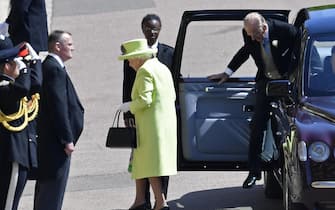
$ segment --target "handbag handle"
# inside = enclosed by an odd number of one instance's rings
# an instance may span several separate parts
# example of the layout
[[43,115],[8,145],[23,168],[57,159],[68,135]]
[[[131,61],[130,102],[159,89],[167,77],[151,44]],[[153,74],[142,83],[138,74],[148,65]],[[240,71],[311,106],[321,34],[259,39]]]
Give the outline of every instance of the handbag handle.
[[[116,122],[116,126],[118,129],[119,125],[119,121],[121,110],[117,110],[114,116],[112,127],[114,127],[115,123],[115,120]],[[116,120],[117,119],[117,122]]]

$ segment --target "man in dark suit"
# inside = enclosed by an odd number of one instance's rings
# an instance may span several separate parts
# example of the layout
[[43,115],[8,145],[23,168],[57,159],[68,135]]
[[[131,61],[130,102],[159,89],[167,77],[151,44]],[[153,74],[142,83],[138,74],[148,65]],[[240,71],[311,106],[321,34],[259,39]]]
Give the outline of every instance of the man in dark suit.
[[[150,48],[158,48],[157,56],[158,60],[164,64],[172,71],[172,66],[174,50],[173,48],[165,44],[158,42],[158,38],[161,28],[161,22],[160,17],[154,14],[148,14],[143,18],[141,23],[142,31],[147,41]],[[131,101],[131,93],[136,74],[136,71],[129,66],[129,62],[125,59],[124,66],[123,93],[123,102]],[[126,112],[124,115],[125,126],[135,126],[134,116],[130,112]],[[166,199],[167,195],[169,178],[168,176],[163,176],[165,177],[161,177],[162,183],[162,190]],[[147,209],[151,209],[150,196],[150,188],[149,181],[147,181],[146,193]]]
[[48,26],[47,25],[47,15],[46,11],[45,0],[11,0],[10,5],[11,9],[6,21],[9,25],[9,34],[15,46],[16,45],[24,41],[30,43],[37,53],[41,51],[47,51]]
[[249,175],[243,184],[243,188],[249,188],[253,186],[257,180],[261,179],[261,162],[260,155],[262,148],[263,135],[266,128],[266,124],[269,118],[270,106],[270,98],[266,96],[266,85],[269,80],[280,79],[287,76],[293,69],[297,61],[298,55],[298,48],[294,46],[298,43],[299,36],[297,30],[294,26],[287,23],[275,20],[265,20],[263,16],[256,12],[251,12],[244,19],[244,25],[243,32],[244,44],[234,56],[228,65],[227,69],[223,73],[211,75],[207,78],[212,79],[220,79],[219,83],[225,82],[229,77],[233,73],[248,59],[251,54],[258,69],[256,76],[256,102],[251,127],[249,151]]
[[[38,92],[42,83],[41,62],[36,53],[28,43],[24,43],[20,46],[14,47],[10,39],[0,34],[0,111],[0,166],[1,170],[0,175],[0,209],[16,210],[27,180],[28,173],[33,167],[37,167],[36,148],[36,136],[29,136],[28,128],[30,121],[37,115],[33,114],[29,114],[26,98]],[[22,61],[22,57],[19,57],[20,53],[26,57],[26,53],[30,54],[31,59],[27,65]],[[38,102],[36,98],[31,101],[31,108],[37,113],[38,109],[35,106]],[[27,49],[27,52],[21,53],[23,49]]]
[[72,39],[72,35],[68,32],[56,30],[49,35],[48,44],[49,54],[44,61],[42,66],[43,76],[42,93],[40,107],[40,114],[37,122],[38,140],[38,159],[39,163],[38,172],[38,177],[36,182],[35,191],[34,210],[61,210],[70,167],[71,154],[75,149],[75,145],[83,129],[83,118],[84,110],[80,102],[74,87],[64,66],[64,62],[72,58],[72,54],[74,47]]

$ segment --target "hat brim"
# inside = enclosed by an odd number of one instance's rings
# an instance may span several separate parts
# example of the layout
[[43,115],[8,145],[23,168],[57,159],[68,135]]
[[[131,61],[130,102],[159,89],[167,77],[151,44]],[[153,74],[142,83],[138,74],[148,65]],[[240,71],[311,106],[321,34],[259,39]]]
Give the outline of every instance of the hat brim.
[[133,58],[139,57],[143,55],[145,55],[156,54],[158,50],[156,49],[158,48],[154,49],[149,48],[149,49],[144,50],[140,51],[132,52],[134,53],[130,53],[123,55],[121,55],[117,58],[120,60],[125,60]]
[[0,50],[0,63],[8,62],[8,61],[12,60],[16,57],[17,57],[20,50],[20,47],[16,46],[17,47],[9,48],[11,49]]

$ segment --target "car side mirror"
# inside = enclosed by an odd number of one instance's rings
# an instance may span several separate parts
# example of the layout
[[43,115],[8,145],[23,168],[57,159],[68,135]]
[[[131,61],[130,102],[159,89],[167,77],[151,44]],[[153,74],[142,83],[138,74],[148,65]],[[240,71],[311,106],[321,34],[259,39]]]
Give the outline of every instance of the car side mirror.
[[274,80],[268,82],[266,88],[266,94],[267,96],[282,97],[287,97],[291,94],[292,90],[291,84],[289,80]]

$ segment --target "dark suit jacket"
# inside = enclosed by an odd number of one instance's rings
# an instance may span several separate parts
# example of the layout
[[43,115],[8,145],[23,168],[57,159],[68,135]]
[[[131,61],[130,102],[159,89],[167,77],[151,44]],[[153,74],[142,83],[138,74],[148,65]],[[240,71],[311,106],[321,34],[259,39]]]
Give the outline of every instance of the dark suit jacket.
[[55,58],[49,55],[43,62],[43,78],[42,93],[40,103],[40,111],[37,125],[38,135],[38,154],[39,168],[38,172],[39,178],[54,178],[63,173],[66,167],[65,163],[68,157],[64,150],[64,145],[71,142],[76,143],[83,129],[83,118],[84,110],[80,102],[73,85],[65,69],[62,68]]
[[8,17],[6,21],[9,25],[9,33],[14,45],[16,45],[24,41],[29,42],[32,46],[37,52],[42,51],[47,51],[48,28],[47,25],[47,16],[45,4],[45,0],[11,0],[11,9]]
[[[124,63],[124,67],[123,92],[123,102],[131,101],[131,93],[134,81],[136,76],[136,72],[129,66],[129,62],[126,60]],[[164,64],[172,71],[172,66],[174,51],[174,49],[166,44],[158,43],[158,49],[157,56],[158,60]],[[124,114],[124,118],[133,118],[133,115],[129,112],[128,112]]]
[[[294,26],[285,22],[274,20],[269,20],[267,21],[269,28],[269,38],[271,47],[271,51],[274,61],[280,73],[283,77],[286,73],[290,73],[293,69],[297,62],[298,56],[297,54],[299,49],[297,48],[299,38],[297,30]],[[266,79],[264,72],[264,64],[261,53],[261,43],[252,40],[250,36],[249,37],[244,29],[243,31],[244,44],[234,56],[228,65],[228,67],[234,71],[235,71],[249,58],[250,54],[254,60],[258,70],[256,77],[256,81],[263,79]]]

